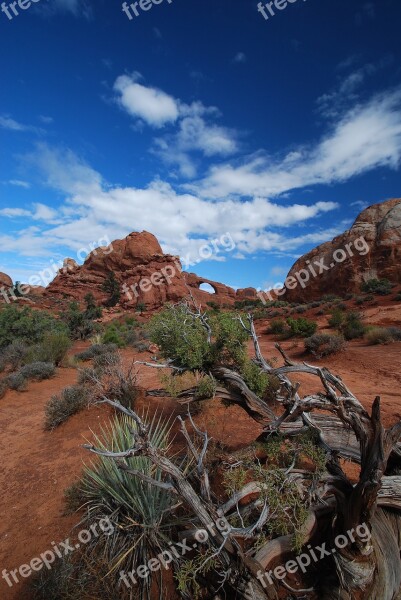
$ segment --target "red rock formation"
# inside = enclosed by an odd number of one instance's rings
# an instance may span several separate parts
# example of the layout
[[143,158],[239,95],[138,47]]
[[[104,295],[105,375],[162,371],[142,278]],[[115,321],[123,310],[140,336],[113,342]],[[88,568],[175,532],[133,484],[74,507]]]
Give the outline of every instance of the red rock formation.
[[[395,283],[401,283],[401,199],[393,199],[382,203],[373,205],[360,213],[350,230],[328,242],[319,246],[303,256],[293,265],[287,278],[287,288],[289,276],[299,280],[293,290],[289,289],[279,298],[293,302],[301,302],[317,300],[324,294],[334,294],[342,296],[348,293],[358,293],[363,282],[373,278],[386,278]],[[299,282],[302,277],[302,269],[310,274],[309,281],[305,283],[304,289]],[[341,250],[345,251],[347,257],[341,262],[334,262],[333,257],[337,256],[342,257]],[[319,262],[330,268],[320,273],[320,267],[314,265]],[[311,274],[310,265],[314,266],[317,273],[316,277]],[[290,287],[295,285],[291,280]]]
[[0,288],[2,288],[4,287],[8,289],[8,288],[12,287],[13,283],[12,279],[7,275],[7,274],[0,272]]
[[[207,302],[213,301],[221,305],[226,304],[232,305],[237,298],[236,291],[222,284],[199,277],[195,274],[183,272],[179,257],[164,254],[156,237],[146,231],[139,233],[132,233],[123,240],[116,240],[110,246],[96,249],[87,258],[81,267],[71,259],[67,259],[56,277],[47,288],[46,296],[60,296],[82,301],[88,292],[92,292],[99,304],[103,304],[107,299],[107,294],[102,291],[102,285],[110,272],[113,271],[121,289],[121,299],[120,303],[123,308],[133,308],[140,304],[144,304],[147,310],[156,310],[168,302],[177,302],[191,293],[197,302],[205,306]],[[214,289],[216,294],[211,294],[198,288],[203,283],[209,283]],[[252,297],[254,290],[241,290],[240,299]]]

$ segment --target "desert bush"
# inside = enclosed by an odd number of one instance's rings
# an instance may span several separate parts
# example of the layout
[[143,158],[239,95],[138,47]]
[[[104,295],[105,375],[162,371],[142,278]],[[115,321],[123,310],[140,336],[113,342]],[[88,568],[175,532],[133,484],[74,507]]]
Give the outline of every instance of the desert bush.
[[304,341],[305,349],[313,355],[320,359],[321,358],[337,353],[344,349],[345,345],[345,341],[343,337],[339,335],[321,334],[315,334]]
[[55,366],[53,363],[38,361],[27,364],[20,369],[18,373],[22,375],[26,379],[31,380],[40,381],[51,378],[55,373]]
[[365,331],[365,327],[362,321],[362,316],[357,312],[351,312],[346,315],[345,321],[342,325],[340,329],[344,336],[346,340],[350,340],[363,337]]
[[326,314],[326,310],[325,309],[321,309],[317,311],[316,314],[318,316],[322,316]]
[[308,337],[312,335],[316,332],[317,328],[317,324],[316,322],[300,317],[302,318],[295,319],[291,318],[287,319],[287,323],[290,329],[289,334],[291,336],[297,336]]
[[390,281],[386,279],[371,279],[361,284],[361,291],[365,293],[370,293],[380,295],[387,295],[391,293],[392,285]]
[[359,306],[365,303],[366,302],[366,298],[363,296],[359,296],[355,298],[355,304]]
[[102,290],[110,295],[105,303],[106,306],[110,307],[114,307],[120,300],[121,295],[120,286],[119,282],[117,280],[114,272],[110,271],[107,277],[102,286]]
[[344,323],[345,319],[345,315],[342,309],[338,307],[333,310],[329,319],[328,318],[328,323],[330,327],[336,328],[340,328],[343,323]]
[[4,348],[17,340],[23,341],[30,345],[40,343],[47,332],[66,332],[65,324],[45,311],[33,310],[28,307],[21,308],[12,305],[4,307],[0,311],[0,348]]
[[[168,306],[152,318],[149,325],[149,330],[153,342],[159,346],[162,356],[173,360],[176,366],[195,371],[217,363],[232,365],[242,364],[246,356],[245,342],[248,336],[246,332],[233,314],[222,312],[209,316],[209,322],[214,335],[212,343],[208,344],[208,335],[200,319],[188,319],[187,307],[183,305],[177,306]],[[207,318],[202,314],[203,319]]]
[[401,293],[399,293],[392,299],[395,301],[401,301]]
[[123,364],[120,354],[116,352],[111,352],[98,355],[94,358],[92,368],[86,368],[80,371],[78,377],[78,383],[82,386],[86,386],[88,395],[91,399],[107,397],[119,403],[128,408],[132,407],[138,393],[136,374],[133,369],[134,364],[127,368]]
[[341,300],[334,294],[327,294],[322,296],[322,301],[325,302],[333,302],[337,300]]
[[394,341],[401,341],[401,328],[400,328],[392,326],[387,328]]
[[11,389],[15,391],[24,391],[27,387],[27,381],[25,377],[20,373],[22,372],[18,372],[12,374],[7,377],[6,382],[7,386]]
[[278,334],[283,334],[285,331],[287,327],[286,326],[286,322],[282,319],[277,319],[270,322],[269,333]]
[[49,332],[44,335],[43,341],[39,344],[33,347],[29,353],[30,358],[36,361],[51,363],[59,366],[65,358],[67,353],[71,346],[71,341],[66,332]]
[[367,331],[365,336],[367,340],[370,345],[386,344],[390,343],[394,340],[389,330],[385,328],[378,327],[374,327]]
[[94,344],[87,349],[81,352],[76,354],[74,357],[81,361],[88,361],[94,359],[94,358],[103,354],[115,352],[117,351],[117,346],[114,344]]
[[75,301],[70,304],[68,310],[63,317],[67,325],[70,334],[73,339],[86,339],[95,333],[96,328],[92,318],[91,318],[83,311],[81,311],[79,304]]
[[262,371],[259,366],[250,360],[246,360],[244,364],[241,369],[241,373],[246,384],[254,393],[260,397],[264,395],[269,384],[269,378],[266,372]]
[[279,379],[274,375],[268,375],[268,384],[265,390],[263,397],[264,400],[269,403],[275,402],[277,398],[277,394],[281,387],[281,383]]
[[53,395],[45,407],[45,430],[52,430],[59,426],[66,421],[73,415],[84,409],[88,402],[88,392],[86,387],[77,385],[74,385],[63,389],[59,395]]
[[204,376],[199,382],[194,396],[196,400],[203,399],[213,398],[216,392],[217,384],[216,380],[210,376]]
[[8,366],[12,372],[21,367],[26,361],[30,350],[29,346],[24,341],[17,339],[4,349],[0,361],[0,371],[4,371],[4,369]]
[[295,308],[295,313],[297,313],[301,314],[306,312],[307,310],[307,306],[305,305],[301,305]]
[[149,344],[143,341],[138,341],[134,343],[133,346],[138,352],[145,352],[149,350]]

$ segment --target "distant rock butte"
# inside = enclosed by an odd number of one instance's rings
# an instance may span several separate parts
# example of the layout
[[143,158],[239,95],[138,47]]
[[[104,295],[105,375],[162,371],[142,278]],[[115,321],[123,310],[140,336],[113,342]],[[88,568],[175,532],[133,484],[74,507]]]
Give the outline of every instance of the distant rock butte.
[[[346,259],[314,277],[311,275],[309,280],[303,289],[299,284],[293,289],[289,289],[280,299],[295,302],[306,302],[319,299],[322,295],[331,294],[342,296],[348,293],[358,293],[363,282],[373,278],[385,278],[394,283],[401,283],[401,199],[393,199],[382,203],[373,205],[362,211],[351,228],[331,241],[322,244],[298,259],[289,272],[288,277],[293,277],[303,269],[308,270],[308,265],[321,261],[325,261],[320,263],[329,266],[334,263],[333,256],[336,250],[345,250],[347,254]],[[354,246],[355,240],[363,237],[369,250],[365,254],[361,254]],[[348,243],[353,255],[346,250]]]
[[[179,257],[165,254],[155,236],[145,231],[139,233],[132,233],[123,239],[114,241],[110,246],[98,248],[89,254],[81,267],[73,259],[65,259],[63,267],[47,288],[45,296],[60,296],[82,301],[87,293],[92,292],[99,304],[105,304],[108,295],[102,291],[102,286],[110,272],[114,272],[122,290],[120,303],[123,308],[133,308],[139,303],[143,303],[147,310],[156,310],[168,302],[177,302],[186,297],[191,293],[197,302],[204,305],[208,302],[213,301],[220,305],[225,304],[232,304],[237,300],[256,298],[256,291],[252,288],[237,291],[225,285],[183,271]],[[215,291],[214,295],[200,289],[202,283],[210,284]]]

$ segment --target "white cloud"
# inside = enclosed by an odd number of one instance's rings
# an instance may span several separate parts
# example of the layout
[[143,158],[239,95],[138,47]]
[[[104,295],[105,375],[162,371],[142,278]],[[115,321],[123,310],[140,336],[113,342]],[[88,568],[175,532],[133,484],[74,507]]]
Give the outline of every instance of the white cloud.
[[179,111],[178,102],[171,96],[156,88],[148,87],[138,83],[139,73],[132,76],[123,75],[118,77],[114,85],[114,89],[119,95],[119,104],[132,116],[142,119],[151,126],[158,128],[163,127],[165,124],[174,122],[178,119]]
[[[287,240],[287,234],[278,231],[278,229],[305,222],[337,208],[337,204],[330,202],[318,202],[313,205],[294,204],[284,206],[259,197],[246,201],[230,199],[213,202],[195,195],[175,190],[169,183],[156,180],[144,188],[111,186],[97,173],[71,152],[42,146],[27,159],[31,164],[35,157],[37,161],[32,165],[42,173],[44,181],[65,194],[66,200],[57,213],[42,205],[37,205],[32,213],[54,227],[41,225],[40,229],[31,231],[32,247],[36,253],[42,242],[41,248],[67,247],[77,249],[107,234],[110,240],[123,237],[133,230],[148,230],[156,235],[166,251],[183,256],[197,257],[199,248],[212,238],[230,232],[237,245],[237,251],[242,255],[264,250],[294,248],[304,243],[308,236],[300,235],[296,242]],[[28,247],[28,234],[24,231],[21,248],[23,253]]]
[[0,118],[0,128],[16,132],[24,132],[43,133],[42,129],[32,126],[23,124],[10,117],[9,115],[2,115]]
[[18,187],[22,187],[23,188],[28,189],[31,187],[29,183],[25,181],[21,180],[15,180],[13,179],[8,181],[8,184],[11,185]]
[[24,217],[31,216],[31,212],[27,210],[18,208],[3,208],[5,209],[0,209],[0,216],[12,218],[20,217]]
[[280,159],[269,158],[262,154],[258,154],[243,162],[241,166],[226,164],[212,168],[208,175],[200,182],[186,186],[189,191],[213,198],[222,198],[230,195],[274,197],[292,190],[315,184],[329,184],[341,182],[375,168],[381,167],[398,168],[401,157],[401,88],[378,96],[363,104],[358,105],[344,114],[328,134],[321,139],[316,145],[302,148]]
[[24,218],[29,217],[36,221],[42,221],[48,224],[57,224],[61,222],[57,215],[57,211],[49,206],[39,203],[33,203],[33,210],[30,210],[18,208],[8,208],[0,209],[0,216],[11,218]]
[[[234,130],[211,123],[210,120],[221,115],[216,107],[206,107],[200,102],[194,102],[189,105],[175,98],[156,88],[147,87],[137,82],[142,76],[138,73],[134,73],[131,77],[125,75],[118,77],[114,85],[114,89],[119,95],[117,100],[120,105],[130,116],[140,119],[155,128],[160,128],[168,124],[177,124],[177,131],[154,139],[151,151],[160,158],[169,166],[178,166],[181,176],[189,178],[195,178],[197,170],[196,159],[191,157],[191,153],[198,152],[207,157],[216,156],[227,156],[237,151],[237,135]],[[136,123],[135,130],[139,129]]]

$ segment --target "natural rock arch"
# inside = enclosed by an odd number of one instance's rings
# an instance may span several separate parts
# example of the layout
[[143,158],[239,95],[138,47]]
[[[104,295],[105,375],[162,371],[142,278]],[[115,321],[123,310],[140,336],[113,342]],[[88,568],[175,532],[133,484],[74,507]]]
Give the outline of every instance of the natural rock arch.
[[206,292],[213,295],[213,294],[217,294],[217,291],[215,287],[211,284],[207,282],[200,282],[198,287],[200,291]]

